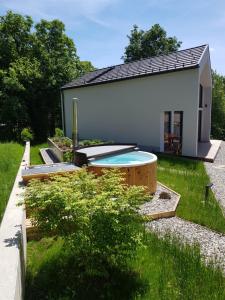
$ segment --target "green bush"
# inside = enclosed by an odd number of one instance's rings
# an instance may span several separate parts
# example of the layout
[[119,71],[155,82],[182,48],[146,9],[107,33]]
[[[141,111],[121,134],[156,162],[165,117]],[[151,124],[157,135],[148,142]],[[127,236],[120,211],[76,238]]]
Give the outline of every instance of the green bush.
[[64,135],[63,130],[59,128],[55,128],[55,133],[54,137],[64,137]]
[[79,142],[79,145],[81,146],[85,146],[96,145],[101,144],[104,142],[98,139],[94,139],[92,140],[83,140]]
[[26,206],[29,211],[34,224],[44,233],[63,237],[67,246],[77,258],[80,258],[80,262],[84,267],[85,272],[98,272],[102,273],[106,272],[108,266],[122,267],[126,265],[126,259],[131,257],[135,254],[137,246],[141,243],[144,229],[140,230],[144,218],[138,214],[137,210],[139,206],[147,197],[144,187],[128,186],[123,183],[123,175],[117,170],[105,171],[103,175],[96,178],[92,173],[88,173],[85,168],[72,174],[63,176],[54,176],[47,180],[43,181],[35,180],[31,181],[27,189],[25,198]]
[[34,138],[33,134],[30,128],[24,128],[21,132],[21,140],[24,141],[24,142],[33,140]]
[[63,161],[66,162],[72,162],[73,158],[73,152],[72,151],[68,151],[64,153],[63,156]]

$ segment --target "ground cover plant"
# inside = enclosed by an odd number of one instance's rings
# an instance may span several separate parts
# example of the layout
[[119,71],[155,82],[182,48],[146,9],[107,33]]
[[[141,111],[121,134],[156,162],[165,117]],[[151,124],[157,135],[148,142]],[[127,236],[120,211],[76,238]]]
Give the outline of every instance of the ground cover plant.
[[157,174],[159,181],[181,194],[180,202],[176,214],[180,217],[200,224],[221,232],[225,233],[225,219],[222,213],[221,209],[212,192],[209,193],[209,197],[205,202],[205,185],[209,183],[210,181],[205,169],[203,162],[180,157],[164,155],[159,155]]
[[19,165],[21,161],[24,148],[23,146],[15,143],[2,143],[0,146],[0,192],[0,223],[3,216],[5,208],[7,204],[8,199],[17,173]]

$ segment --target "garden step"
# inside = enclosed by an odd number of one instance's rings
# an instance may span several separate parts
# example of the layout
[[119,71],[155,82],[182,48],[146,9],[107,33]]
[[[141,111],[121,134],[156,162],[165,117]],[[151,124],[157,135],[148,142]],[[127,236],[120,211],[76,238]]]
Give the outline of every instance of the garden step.
[[42,148],[41,150],[40,148],[40,153],[44,162],[46,163],[44,164],[49,164],[58,163],[59,161],[58,159],[51,150],[50,148]]

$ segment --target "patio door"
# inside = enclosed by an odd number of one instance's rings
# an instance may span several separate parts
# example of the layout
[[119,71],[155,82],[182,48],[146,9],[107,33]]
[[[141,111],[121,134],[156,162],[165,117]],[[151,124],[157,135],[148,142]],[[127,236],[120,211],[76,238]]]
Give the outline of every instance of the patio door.
[[174,114],[174,123],[173,130],[174,140],[173,144],[174,144],[175,151],[180,153],[182,148],[182,144],[183,126],[183,111],[175,111]]
[[165,113],[164,111],[164,151],[169,151],[169,137],[171,134],[171,127],[172,123],[171,125],[172,117],[171,119],[172,113],[170,111],[166,111]]
[[165,111],[164,114],[164,151],[167,152],[173,153],[180,154],[182,150],[182,145],[183,125],[183,111],[173,111],[175,112],[169,111]]
[[198,141],[201,141],[201,137],[202,127],[202,110],[199,110],[198,115]]

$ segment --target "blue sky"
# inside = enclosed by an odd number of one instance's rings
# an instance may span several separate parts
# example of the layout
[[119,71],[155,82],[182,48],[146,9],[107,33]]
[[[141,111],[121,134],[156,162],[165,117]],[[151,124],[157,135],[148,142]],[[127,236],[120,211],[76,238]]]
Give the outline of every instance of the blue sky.
[[145,30],[150,28],[153,24],[158,23],[165,28],[169,36],[175,36],[183,42],[182,48],[186,48],[208,43],[210,47],[212,68],[225,75],[225,0],[190,0],[186,1],[170,0],[104,0],[9,0],[1,0],[0,5],[0,12],[2,16],[8,9],[32,16],[35,22],[39,21],[41,18],[50,20],[57,18],[63,21],[66,26],[66,32],[74,41],[77,48],[78,54],[82,60],[90,60],[97,68],[122,63],[121,57],[128,42],[127,36],[132,28],[133,24],[137,24],[141,28]]

